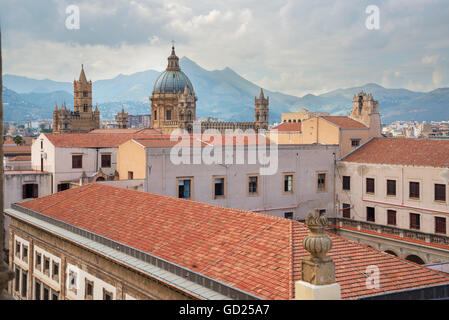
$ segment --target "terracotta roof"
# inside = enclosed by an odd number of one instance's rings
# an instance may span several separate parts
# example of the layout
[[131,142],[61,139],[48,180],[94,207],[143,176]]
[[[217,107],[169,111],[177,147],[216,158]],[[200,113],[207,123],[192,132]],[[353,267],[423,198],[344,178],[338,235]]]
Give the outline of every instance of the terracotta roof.
[[366,163],[387,164],[434,167],[449,167],[449,141],[445,140],[408,139],[405,138],[374,138],[341,160],[347,162]]
[[7,160],[11,161],[31,161],[31,155],[22,155],[18,156],[12,157]]
[[[169,136],[163,136],[159,137],[155,136],[151,137],[136,138],[132,139],[137,142],[146,147],[171,147],[177,145],[186,146],[190,146],[195,145],[194,140],[197,146],[204,146],[211,145],[216,146],[229,145],[226,135],[220,135],[217,139],[213,136],[201,135],[198,135],[197,139],[195,135],[189,135],[187,136],[179,136],[177,140],[171,141]],[[232,137],[232,144],[235,146],[241,146],[256,145],[260,144],[264,141],[266,145],[270,145],[270,140],[264,136],[258,135],[242,135],[241,137],[235,136]]]
[[301,131],[301,123],[293,123],[285,122],[278,126],[273,128],[273,130],[277,130],[281,132],[288,132]]
[[10,146],[4,145],[3,147],[3,151],[5,155],[20,154],[31,154],[31,146],[21,145],[23,146],[16,146],[18,145]]
[[[18,204],[33,210],[165,259],[265,299],[292,299],[294,295],[294,282],[301,278],[301,260],[306,254],[301,242],[309,232],[305,225],[295,221],[247,211],[218,207],[213,205],[159,195],[123,189],[102,184],[91,184]],[[342,298],[349,299],[392,291],[449,283],[449,275],[421,266],[344,239],[329,233],[333,240],[333,247],[330,254],[336,265],[336,278],[342,289]],[[365,272],[368,265],[377,265],[380,270],[381,289],[367,289]]]
[[[131,134],[99,134],[82,133],[78,134],[44,134],[54,146],[59,147],[71,147],[92,148],[99,147],[97,148],[117,147],[124,142],[129,140],[135,138],[151,137],[153,135]],[[159,137],[161,135],[156,135]]]
[[354,128],[367,128],[367,126],[362,123],[355,120],[346,116],[323,116],[320,118],[322,118],[332,123],[333,123],[342,128],[349,128],[347,129]]
[[148,128],[144,129],[96,129],[89,132],[89,134],[142,134],[146,135],[151,134],[153,135],[162,134],[162,131],[158,129],[151,129]]

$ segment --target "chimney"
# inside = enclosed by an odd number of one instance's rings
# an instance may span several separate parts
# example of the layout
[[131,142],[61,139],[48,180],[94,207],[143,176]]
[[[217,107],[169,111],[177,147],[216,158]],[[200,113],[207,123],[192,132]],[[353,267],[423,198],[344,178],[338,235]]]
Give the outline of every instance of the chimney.
[[309,235],[304,238],[303,243],[303,247],[311,254],[302,260],[302,268],[301,281],[295,282],[295,300],[341,300],[341,290],[339,285],[335,280],[335,265],[331,258],[326,255],[328,251],[332,248],[332,240],[325,232],[328,221],[325,215],[320,215],[319,210],[315,210],[314,214],[309,213],[306,218],[305,222],[310,231]]

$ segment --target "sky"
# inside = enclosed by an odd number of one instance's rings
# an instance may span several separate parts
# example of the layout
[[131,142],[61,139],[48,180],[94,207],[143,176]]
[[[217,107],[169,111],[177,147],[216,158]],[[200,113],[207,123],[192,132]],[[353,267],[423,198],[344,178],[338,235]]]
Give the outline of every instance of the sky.
[[[0,21],[3,39],[4,73],[43,79],[47,78],[58,81],[72,81],[78,75],[82,62],[86,67],[87,76],[94,81],[151,69],[161,71],[165,68],[173,39],[178,57],[186,56],[207,70],[215,70],[229,67],[247,79],[264,88],[298,96],[323,93],[336,89],[376,83],[388,88],[405,88],[416,91],[429,91],[442,87],[449,87],[449,0],[313,0],[283,0],[228,0],[224,1],[206,0],[175,1],[137,0],[126,1],[112,0],[67,1],[63,0],[0,0]],[[71,15],[74,11],[65,12],[70,4],[79,7],[79,29],[67,28],[67,21],[74,22]],[[375,5],[379,10],[379,29],[367,28],[367,20],[373,24],[373,11],[366,12],[367,7]]]

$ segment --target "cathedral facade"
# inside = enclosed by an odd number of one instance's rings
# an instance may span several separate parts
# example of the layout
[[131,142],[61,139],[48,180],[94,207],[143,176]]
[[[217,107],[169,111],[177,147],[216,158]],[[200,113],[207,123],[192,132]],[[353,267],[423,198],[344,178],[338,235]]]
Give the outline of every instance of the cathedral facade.
[[[197,98],[194,91],[193,86],[189,79],[181,70],[179,64],[179,59],[176,55],[173,46],[171,54],[168,58],[168,65],[166,69],[158,78],[155,83],[152,94],[150,98],[151,104],[151,127],[155,129],[160,129],[164,133],[169,134],[177,129],[183,129],[189,132],[193,132],[193,124],[196,119],[196,104]],[[269,97],[265,98],[262,88],[259,97],[255,97],[255,118],[254,122],[213,122],[205,121],[201,122],[201,130],[215,129],[223,133],[228,129],[234,130],[238,129],[245,130],[252,129],[256,131],[263,129],[268,129],[269,115]]]
[[74,80],[74,111],[68,110],[65,104],[62,104],[60,110],[56,104],[53,114],[53,133],[84,133],[100,127],[100,113],[97,105],[94,111],[92,113],[92,81],[87,81],[83,66],[78,81]]

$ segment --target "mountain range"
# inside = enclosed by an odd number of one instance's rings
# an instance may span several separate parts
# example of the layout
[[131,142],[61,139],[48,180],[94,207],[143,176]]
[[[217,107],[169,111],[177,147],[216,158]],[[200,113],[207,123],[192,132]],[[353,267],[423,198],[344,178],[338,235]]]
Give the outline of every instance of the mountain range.
[[[306,108],[311,111],[324,111],[334,115],[347,115],[351,108],[352,97],[361,91],[372,93],[375,99],[379,101],[380,110],[384,124],[395,120],[438,121],[449,119],[449,88],[443,88],[427,92],[416,92],[404,89],[389,89],[373,83],[362,86],[336,90],[320,95],[309,94],[302,97],[298,97],[264,89],[265,96],[270,96],[270,122],[279,122],[283,112],[294,112]],[[240,76],[230,68],[210,71],[204,69],[187,57],[183,57],[180,61],[181,70],[191,79],[197,98],[197,117],[212,116],[225,121],[254,121],[254,97],[259,95],[260,87]],[[51,118],[55,103],[59,105],[64,102],[68,107],[73,109],[73,82],[59,82],[48,79],[40,80],[14,75],[4,75],[4,113],[5,121],[20,121],[47,118]],[[128,75],[121,74],[112,79],[93,81],[93,102],[98,104],[102,119],[113,119],[116,113],[124,106],[126,112],[133,114],[148,114],[150,110],[149,97],[160,71],[148,70]],[[86,71],[88,78],[95,77]]]

